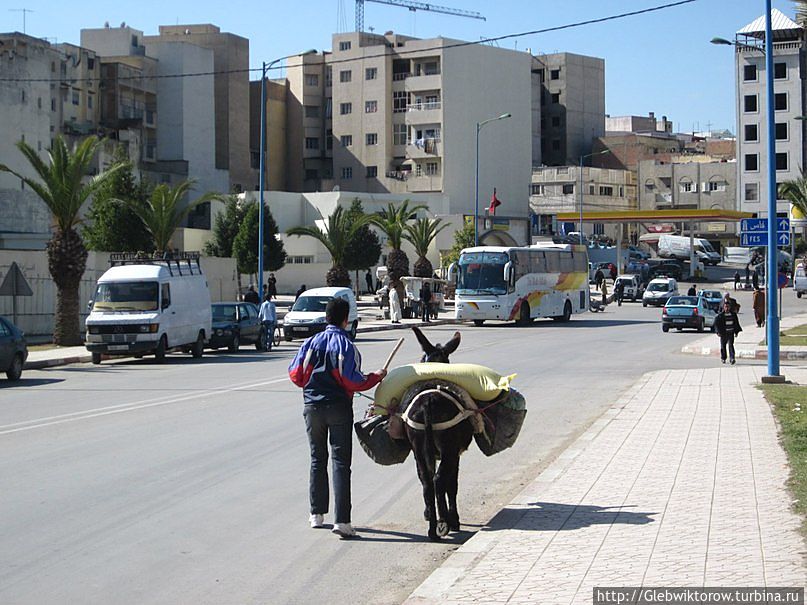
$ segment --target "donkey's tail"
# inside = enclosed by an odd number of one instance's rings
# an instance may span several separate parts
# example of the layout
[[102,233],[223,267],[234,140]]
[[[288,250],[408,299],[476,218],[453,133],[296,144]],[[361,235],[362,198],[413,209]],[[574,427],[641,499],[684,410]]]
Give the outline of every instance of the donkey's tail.
[[431,404],[432,404],[432,396],[424,397],[423,408],[425,440],[425,452],[427,457],[427,461],[432,473],[436,473],[436,449],[434,439]]

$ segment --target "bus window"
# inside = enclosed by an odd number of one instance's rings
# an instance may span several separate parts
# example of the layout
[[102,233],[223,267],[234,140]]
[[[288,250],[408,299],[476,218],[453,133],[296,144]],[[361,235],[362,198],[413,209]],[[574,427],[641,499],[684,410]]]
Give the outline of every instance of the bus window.
[[573,256],[573,262],[574,272],[579,272],[586,273],[588,269],[587,268],[587,255],[583,253],[574,253]]
[[515,279],[517,280],[530,273],[530,253],[526,250],[515,250],[511,252],[511,257],[514,262],[515,268]]
[[563,255],[559,257],[560,273],[570,273],[574,271],[574,261],[570,255]]
[[556,273],[560,272],[560,264],[558,254],[549,253],[546,256],[547,273]]
[[531,256],[530,272],[535,273],[547,273],[547,267],[546,258],[544,252],[532,251]]

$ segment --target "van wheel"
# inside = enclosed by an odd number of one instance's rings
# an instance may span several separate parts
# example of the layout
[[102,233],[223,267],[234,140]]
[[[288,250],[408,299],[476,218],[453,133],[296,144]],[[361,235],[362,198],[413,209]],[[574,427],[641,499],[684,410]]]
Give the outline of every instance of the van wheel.
[[234,334],[232,339],[228,347],[228,352],[233,353],[238,353],[240,346],[240,338],[238,334]]
[[665,325],[662,325],[662,330],[665,334],[666,333],[669,331],[669,326]]
[[348,334],[349,337],[351,341],[355,340],[357,336],[357,329],[358,321],[354,321]]
[[197,359],[203,357],[204,345],[204,336],[202,330],[198,334],[196,342],[192,345],[191,351],[192,357]]
[[647,303],[643,301],[642,306],[646,308],[647,307]]
[[801,298],[802,296],[802,292],[797,292],[797,298]]
[[157,347],[154,353],[156,362],[160,363],[164,362],[168,346],[167,345],[167,339],[164,334],[160,339]]
[[697,328],[697,331],[702,333],[702,331],[703,333],[705,328],[705,324],[704,320],[701,320]]
[[255,347],[257,351],[266,351],[267,347],[266,346],[266,334],[262,327],[261,332],[258,339],[255,343]]
[[484,324],[485,320],[475,319],[477,320],[473,320],[473,324],[477,327],[481,327]]
[[92,352],[91,355],[91,360],[92,364],[97,365],[101,364],[101,354],[97,352]]
[[525,326],[530,324],[532,320],[530,316],[530,308],[528,302],[522,302],[518,319],[517,320],[517,324],[521,326]]
[[16,353],[9,368],[6,372],[7,379],[10,381],[16,381],[20,379],[22,373],[23,367],[23,361],[22,354]]

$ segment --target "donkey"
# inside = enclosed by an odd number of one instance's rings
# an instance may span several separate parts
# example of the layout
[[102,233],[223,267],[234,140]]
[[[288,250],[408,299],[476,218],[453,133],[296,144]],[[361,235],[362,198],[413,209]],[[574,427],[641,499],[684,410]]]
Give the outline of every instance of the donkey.
[[[428,537],[436,542],[450,531],[457,531],[461,528],[457,507],[458,476],[460,455],[467,449],[473,437],[473,426],[467,416],[458,423],[446,429],[434,429],[435,424],[452,421],[458,414],[457,405],[441,393],[427,393],[415,399],[406,415],[412,423],[420,425],[423,429],[413,427],[407,421],[406,434],[415,458],[419,478],[422,485],[425,507],[424,516],[429,524]],[[449,363],[449,357],[460,344],[461,336],[458,331],[445,345],[432,345],[419,329],[413,326],[413,330],[424,352],[422,362]],[[438,452],[440,460],[439,468],[435,469]]]

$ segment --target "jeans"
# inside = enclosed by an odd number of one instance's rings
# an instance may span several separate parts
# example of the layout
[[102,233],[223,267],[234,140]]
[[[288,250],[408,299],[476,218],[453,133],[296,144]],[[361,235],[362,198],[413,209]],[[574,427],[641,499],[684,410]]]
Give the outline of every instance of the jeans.
[[274,332],[276,323],[272,321],[262,321],[262,324],[265,336],[265,348],[268,352],[272,350],[274,336]]
[[430,315],[431,311],[430,307],[430,303],[424,302],[421,305],[421,318],[423,322],[428,322],[430,319]]
[[729,358],[732,362],[735,358],[735,353],[734,342],[735,336],[734,332],[729,334],[724,334],[720,335],[720,352],[722,361],[726,361],[727,357],[727,353],[726,349],[728,344],[728,350]]
[[329,508],[328,451],[329,442],[332,466],[335,516],[335,523],[351,523],[351,473],[353,412],[350,404],[342,402],[331,404],[308,404],[304,406],[304,416],[311,454],[311,461],[309,485],[311,514],[326,514]]

